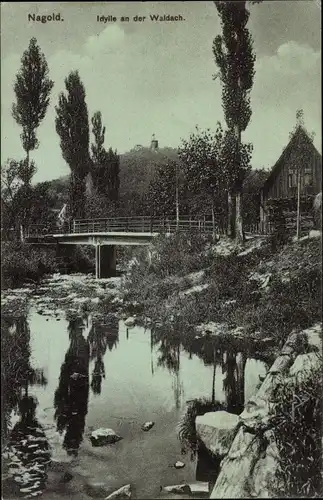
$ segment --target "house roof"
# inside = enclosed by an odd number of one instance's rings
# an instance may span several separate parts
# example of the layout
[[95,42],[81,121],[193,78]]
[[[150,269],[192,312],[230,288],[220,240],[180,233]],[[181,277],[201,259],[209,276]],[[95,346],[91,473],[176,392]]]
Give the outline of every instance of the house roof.
[[310,145],[313,149],[313,153],[321,158],[320,154],[315,147],[306,130],[302,126],[298,126],[296,130],[285,148],[275,164],[274,165],[269,175],[265,181],[261,189],[266,192],[270,188],[274,182],[281,168],[283,163],[288,157],[292,149],[301,136],[307,140]]

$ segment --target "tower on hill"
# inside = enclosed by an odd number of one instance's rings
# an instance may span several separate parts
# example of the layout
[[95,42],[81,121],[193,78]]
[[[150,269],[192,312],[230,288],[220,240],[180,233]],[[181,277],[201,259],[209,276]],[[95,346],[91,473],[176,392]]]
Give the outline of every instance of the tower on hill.
[[157,151],[158,149],[158,140],[155,138],[155,134],[153,134],[152,137],[150,148],[153,151]]

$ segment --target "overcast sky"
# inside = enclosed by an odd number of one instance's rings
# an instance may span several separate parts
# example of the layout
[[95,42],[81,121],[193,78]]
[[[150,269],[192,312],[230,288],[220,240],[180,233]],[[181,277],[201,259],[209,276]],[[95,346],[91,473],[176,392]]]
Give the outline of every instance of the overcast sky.
[[[11,107],[14,97],[12,84],[23,52],[28,46],[30,38],[35,36],[48,61],[50,76],[55,83],[48,112],[38,131],[39,149],[31,154],[38,166],[37,181],[49,180],[68,173],[69,169],[62,158],[57,134],[55,130],[55,107],[60,92],[64,90],[64,79],[71,70],[78,70],[85,87],[89,116],[100,109],[107,129],[105,145],[115,147],[121,154],[137,144],[148,145],[154,132],[161,146],[178,147],[182,138],[187,138],[196,126],[214,129],[218,120],[223,122],[220,82],[211,80],[217,70],[213,59],[212,40],[221,31],[214,2],[149,2],[11,3],[3,2],[1,6],[1,162],[9,157],[22,158],[23,152],[19,137],[20,131],[11,116]],[[252,6],[248,26],[252,34],[257,59],[255,82],[252,91],[252,119],[242,139],[254,143],[253,167],[272,167],[288,140],[288,136],[294,125],[296,110],[303,107],[307,129],[316,133],[315,144],[320,152],[321,136],[321,23],[320,0],[296,1],[266,1],[262,4]],[[39,15],[60,13],[64,20],[45,24],[27,21],[28,13]],[[171,23],[149,21],[149,14],[181,14],[185,20]],[[97,15],[130,16],[130,23],[97,23]],[[134,15],[148,16],[142,23],[132,21]]]

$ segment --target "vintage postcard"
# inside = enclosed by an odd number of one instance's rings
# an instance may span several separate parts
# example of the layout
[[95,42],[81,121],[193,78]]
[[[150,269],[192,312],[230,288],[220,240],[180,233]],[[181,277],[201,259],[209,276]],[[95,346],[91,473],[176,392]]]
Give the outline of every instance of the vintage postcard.
[[319,498],[322,494],[322,293],[321,0],[221,1],[47,2],[1,2],[1,406],[2,498],[6,500],[39,497],[45,500],[233,498]]

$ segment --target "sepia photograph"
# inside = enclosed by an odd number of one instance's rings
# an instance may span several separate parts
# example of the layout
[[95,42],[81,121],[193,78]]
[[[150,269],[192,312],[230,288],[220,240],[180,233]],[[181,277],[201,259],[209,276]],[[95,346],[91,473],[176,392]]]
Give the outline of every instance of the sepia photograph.
[[1,2],[1,499],[79,500],[268,498],[319,498],[323,497],[322,270],[322,197],[321,0],[221,0],[209,1]]

